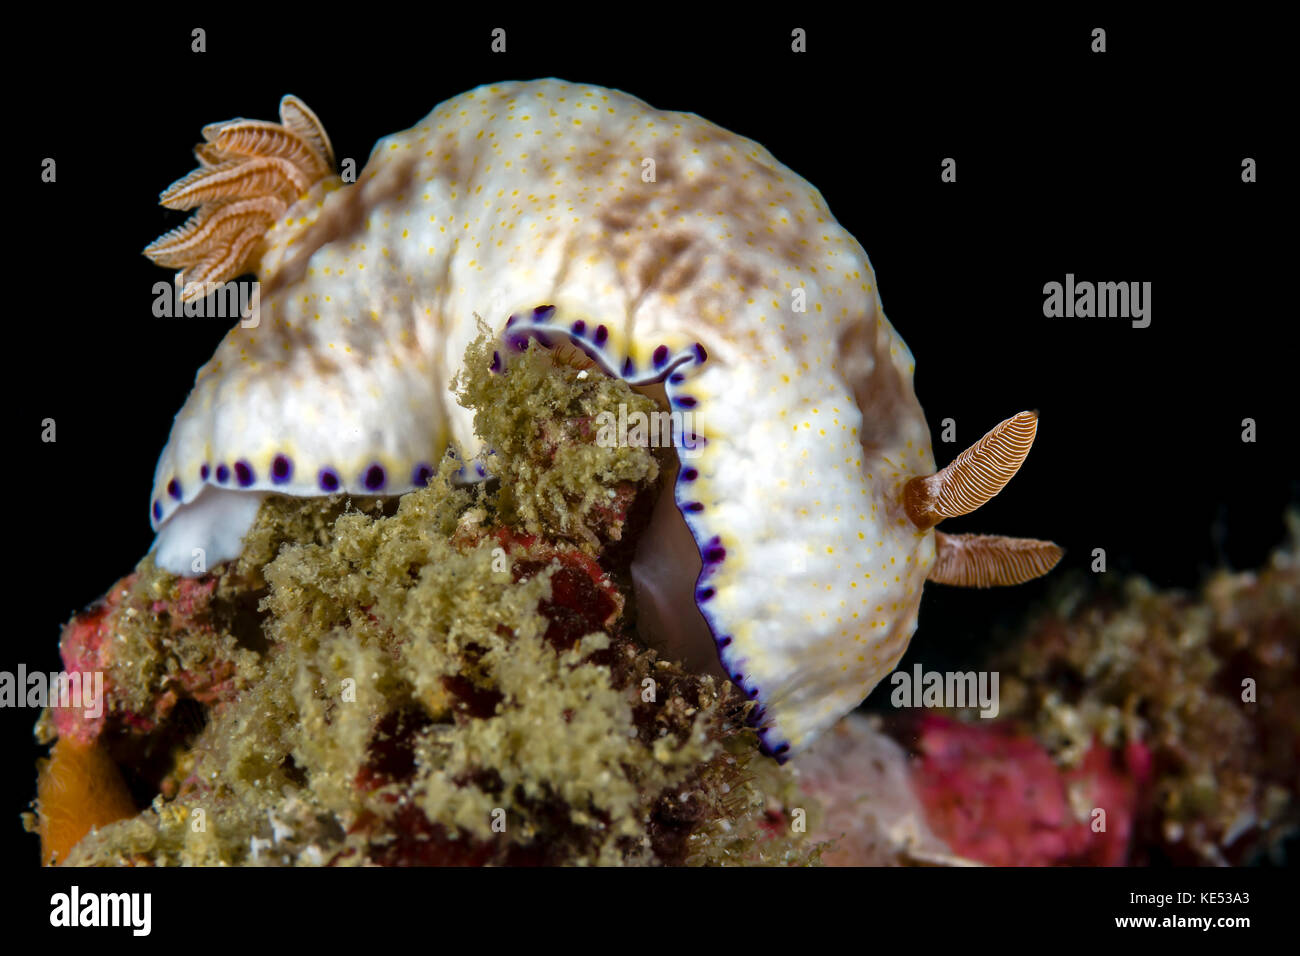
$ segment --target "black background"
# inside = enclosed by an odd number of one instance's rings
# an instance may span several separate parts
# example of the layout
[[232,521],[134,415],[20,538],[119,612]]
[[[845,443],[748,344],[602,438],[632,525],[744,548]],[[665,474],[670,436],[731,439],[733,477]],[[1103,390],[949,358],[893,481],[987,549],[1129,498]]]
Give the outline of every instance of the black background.
[[[608,7],[600,16],[418,13],[361,5],[335,16],[249,11],[247,19],[138,13],[121,21],[50,23],[14,35],[6,180],[18,203],[12,212],[7,329],[11,635],[0,651],[0,669],[56,668],[59,626],[133,567],[152,541],[147,512],[154,464],[196,373],[226,332],[226,320],[153,318],[153,283],[171,276],[140,256],[141,248],[185,217],[156,206],[157,193],[193,167],[191,149],[203,124],[239,115],[274,120],[280,95],[295,92],[321,117],[338,155],[363,163],[376,138],[413,125],[442,100],[485,82],[550,76],[620,88],[662,109],[688,110],[758,142],[820,189],[834,214],[870,254],[887,315],[916,355],[916,390],[929,419],[941,464],[1003,418],[1027,407],[1041,411],[1038,441],[1022,472],[992,504],[944,529],[1051,538],[1068,549],[1061,569],[1087,569],[1093,547],[1105,547],[1111,574],[1142,573],[1160,586],[1194,587],[1213,566],[1257,567],[1283,536],[1283,509],[1299,498],[1295,388],[1297,349],[1290,170],[1278,142],[1295,113],[1282,96],[1282,29],[1266,21],[1155,20],[1141,23],[1101,12],[1075,17],[920,14],[911,21],[798,12],[698,16],[693,8]],[[978,660],[995,633],[1046,596],[1049,583],[991,592],[928,588],[909,658],[924,652],[927,666]],[[1152,324],[1043,318],[1043,284],[1072,272],[1079,280],[1152,282]],[[18,832],[16,817],[34,791],[32,710],[4,711],[7,790],[0,829],[20,863],[35,862],[35,840]],[[1092,27],[1108,28],[1108,52],[1089,52]],[[957,420],[957,444],[938,443],[939,421]],[[790,53],[790,29],[808,30],[808,53]],[[206,27],[208,53],[190,53],[192,27]],[[490,53],[490,30],[507,29],[508,53]],[[1257,159],[1259,183],[1241,183],[1241,160]],[[958,182],[939,181],[942,158],[957,158]],[[44,157],[58,160],[57,184],[39,181]],[[57,420],[57,444],[40,442],[42,418]],[[1257,443],[1240,441],[1242,418],[1258,421]]]

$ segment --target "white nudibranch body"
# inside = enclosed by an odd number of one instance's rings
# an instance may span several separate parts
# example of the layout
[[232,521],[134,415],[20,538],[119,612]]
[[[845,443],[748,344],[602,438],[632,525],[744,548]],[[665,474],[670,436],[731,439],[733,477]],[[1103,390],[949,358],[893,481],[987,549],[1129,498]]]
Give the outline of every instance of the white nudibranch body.
[[706,623],[724,672],[760,703],[756,716],[766,749],[780,756],[797,750],[862,700],[901,657],[915,628],[922,585],[936,559],[936,532],[909,519],[903,500],[907,481],[935,472],[927,425],[913,390],[913,356],[883,314],[870,263],[858,242],[835,221],[818,191],[755,143],[687,113],[657,111],[623,92],[551,80],[483,86],[443,103],[412,129],[379,140],[356,185],[320,178],[268,228],[257,267],[262,286],[260,323],[232,329],[197,379],[158,464],[152,501],[159,565],[191,574],[194,549],[203,549],[208,566],[235,557],[263,495],[400,494],[426,483],[450,440],[468,462],[481,452],[470,417],[447,389],[482,318],[503,335],[544,331],[573,338],[611,372],[638,383],[662,380],[673,408],[690,408],[702,447],[683,461],[675,480],[673,519],[689,527],[695,552],[679,562],[655,544],[638,557],[638,592],[660,629]]

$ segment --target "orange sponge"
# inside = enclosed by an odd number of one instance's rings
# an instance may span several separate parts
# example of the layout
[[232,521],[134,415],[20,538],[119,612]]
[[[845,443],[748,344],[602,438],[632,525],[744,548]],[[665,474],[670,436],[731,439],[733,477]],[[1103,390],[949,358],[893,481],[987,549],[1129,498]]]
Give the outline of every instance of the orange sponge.
[[135,815],[137,810],[118,769],[104,748],[97,743],[85,744],[65,738],[55,741],[49,759],[40,761],[37,797],[38,825],[43,865],[53,865],[64,861],[76,843],[92,829]]

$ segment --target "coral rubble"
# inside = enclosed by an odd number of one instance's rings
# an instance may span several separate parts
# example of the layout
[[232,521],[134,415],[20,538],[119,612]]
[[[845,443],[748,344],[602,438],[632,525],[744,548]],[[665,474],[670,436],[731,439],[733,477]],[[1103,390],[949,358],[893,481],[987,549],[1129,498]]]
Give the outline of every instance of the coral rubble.
[[974,719],[964,711],[848,718],[795,764],[803,789],[822,804],[825,818],[817,837],[832,842],[821,858],[830,865],[957,864],[1028,865],[1239,864],[1267,858],[1300,824],[1300,672],[1300,515],[1290,515],[1291,540],[1257,573],[1213,573],[1197,595],[1157,591],[1139,578],[1105,589],[1079,580],[1065,582],[1039,615],[990,664],[1001,676],[1001,715],[995,720]]
[[177,578],[145,559],[62,632],[64,670],[104,675],[103,713],[51,706],[35,729],[52,754],[41,763],[35,812],[25,816],[47,863],[172,865],[791,864],[873,865],[1243,863],[1276,846],[1300,818],[1300,557],[1300,519],[1293,517],[1293,543],[1257,573],[1214,574],[1197,598],[1130,580],[1120,588],[1068,585],[1000,657],[1001,718],[986,722],[933,711],[920,718],[850,716],[786,768],[761,755],[747,721],[755,705],[730,683],[687,671],[638,640],[630,575],[631,553],[669,470],[660,449],[599,443],[593,423],[604,410],[656,411],[655,399],[595,370],[579,356],[531,346],[496,371],[487,330],[469,347],[458,395],[489,449],[490,479],[468,486],[456,480],[470,465],[449,455],[426,488],[397,498],[268,498],[239,558],[197,579]]
[[[472,487],[453,482],[461,464],[449,457],[427,487],[397,501],[268,498],[240,559],[196,580],[177,579],[145,560],[96,606],[68,623],[61,643],[66,668],[105,673],[106,712],[94,721],[65,708],[46,711],[37,729],[42,740],[94,749],[100,762],[121,767],[135,803],[63,800],[47,767],[31,827],[61,837],[43,840],[45,859],[78,864],[331,864],[784,863],[814,861],[819,847],[790,821],[796,792],[789,775],[761,756],[745,720],[752,705],[732,685],[686,673],[636,641],[626,605],[628,549],[618,547],[627,523],[647,514],[660,471],[654,448],[600,446],[589,423],[605,407],[655,408],[651,400],[618,381],[562,361],[537,346],[509,359],[503,375],[489,372],[491,346],[484,337],[470,348],[459,393],[490,448],[493,479]],[[69,853],[69,817],[80,815],[85,835]]]
[[1064,767],[1085,766],[1099,744],[1116,751],[1140,748],[1148,754],[1150,781],[1137,812],[1134,861],[1217,865],[1246,862],[1275,848],[1300,819],[1300,517],[1290,514],[1290,543],[1274,553],[1267,565],[1255,572],[1215,572],[1196,595],[1154,589],[1142,579],[1130,579],[1122,587],[1096,596],[1079,583],[1064,590],[1055,603],[1001,659],[1004,716],[1028,724]]

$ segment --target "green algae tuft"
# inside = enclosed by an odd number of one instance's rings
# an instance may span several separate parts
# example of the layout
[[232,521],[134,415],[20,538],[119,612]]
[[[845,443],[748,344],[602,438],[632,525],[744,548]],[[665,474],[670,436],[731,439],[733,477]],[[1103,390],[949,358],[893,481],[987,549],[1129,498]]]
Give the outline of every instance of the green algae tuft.
[[650,414],[659,410],[656,402],[569,352],[557,354],[530,340],[526,355],[510,361],[508,375],[483,374],[492,362],[493,343],[480,325],[480,336],[467,352],[463,375],[457,383],[459,403],[474,411],[474,430],[494,452],[490,468],[501,484],[495,500],[502,522],[532,534],[570,541],[593,553],[604,543],[621,537],[623,514],[635,488],[653,485],[661,469],[652,449],[628,445],[602,446],[597,440],[597,418],[602,411]]

